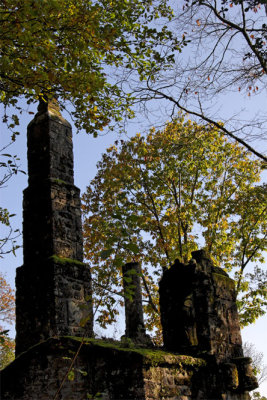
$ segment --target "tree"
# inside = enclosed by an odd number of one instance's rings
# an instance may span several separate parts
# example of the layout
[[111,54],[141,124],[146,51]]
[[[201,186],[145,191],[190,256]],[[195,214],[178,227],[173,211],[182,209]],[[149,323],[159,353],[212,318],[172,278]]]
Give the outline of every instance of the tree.
[[2,273],[0,273],[0,323],[1,321],[0,330],[0,369],[4,368],[7,364],[13,360],[14,356],[14,347],[15,349],[14,341],[8,337],[8,330],[4,329],[3,324],[8,324],[12,323],[15,319],[15,301],[14,292],[9,285],[6,280]]
[[[13,142],[19,133],[18,128],[21,114],[26,111],[19,100],[24,99],[30,104],[46,97],[58,96],[61,106],[66,108],[74,119],[77,129],[84,129],[95,136],[106,127],[113,129],[115,125],[122,126],[124,118],[131,118],[133,114],[132,104],[134,99],[130,94],[124,95],[121,89],[122,76],[115,77],[114,71],[124,69],[130,73],[134,71],[142,80],[150,75],[152,71],[167,68],[173,61],[173,50],[180,48],[176,39],[163,23],[172,18],[172,13],[165,0],[146,1],[136,0],[96,1],[74,0],[35,0],[31,1],[5,0],[0,3],[0,101],[4,108],[2,120],[11,132]],[[0,241],[1,255],[17,249],[16,239],[18,231],[13,232],[9,220],[10,214],[8,210],[0,208],[0,222],[7,227],[7,233]],[[1,151],[0,167],[4,173],[0,186],[19,171],[16,157]],[[161,20],[161,24],[155,25],[155,20]]]
[[251,399],[254,400],[267,400],[267,398],[265,396],[261,396],[260,392],[256,391],[257,392],[252,392],[252,395]]
[[252,365],[254,372],[257,377],[259,385],[263,383],[263,382],[267,380],[267,365],[264,365],[264,356],[262,352],[258,352],[254,344],[246,342],[245,342],[243,346],[244,354],[246,357],[250,357],[252,360]]
[[0,370],[4,368],[10,363],[14,360],[15,356],[15,341],[7,336],[5,336],[3,341],[1,340],[3,337],[2,335],[0,338]]
[[[250,357],[252,359],[252,363],[253,371],[257,378],[259,385],[261,385],[267,378],[267,367],[264,363],[263,354],[262,352],[258,352],[254,344],[246,342],[243,345],[244,354],[246,357]],[[253,391],[251,395],[253,400],[266,400],[266,397],[262,396],[257,390]]]
[[1,298],[0,305],[0,319],[1,323],[9,323],[15,320],[15,301],[14,292],[11,288],[9,284],[7,282],[2,273],[0,273],[0,295],[1,293],[0,300]]
[[69,103],[73,106],[69,110],[74,118],[77,127],[95,135],[107,126],[112,127],[114,123],[120,123],[124,116],[131,118],[133,114],[131,107],[133,99],[130,94],[123,96],[120,86],[121,78],[115,80],[114,69],[123,68],[130,71],[135,71],[142,80],[155,71],[166,68],[173,60],[173,51],[179,47],[177,41],[163,23],[155,26],[154,21],[160,18],[167,21],[173,17],[166,0],[144,1],[136,0],[98,1],[72,0],[32,1],[4,0],[0,6],[1,33],[0,38],[0,101],[6,106],[3,120],[13,132],[13,140],[18,132],[14,131],[19,123],[18,113],[8,116],[9,106],[15,107],[19,113],[23,111],[18,102],[19,97],[26,98],[28,104],[37,101],[39,96],[58,96],[62,103]]
[[[142,104],[146,103],[148,108],[149,100],[161,99],[161,107],[166,115],[166,109],[170,116],[175,115],[175,110],[179,109],[187,112],[198,121],[205,122],[219,129],[226,135],[234,139],[251,151],[266,163],[267,159],[264,153],[251,144],[252,140],[263,139],[267,122],[265,108],[260,115],[257,106],[253,117],[253,100],[257,100],[257,95],[266,89],[267,57],[267,34],[266,15],[267,11],[265,1],[223,0],[183,0],[177,8],[175,30],[178,36],[183,36],[188,47],[187,51],[183,51],[182,57],[177,56],[175,66],[171,71],[156,74],[153,78],[149,77],[144,85],[136,84],[136,92]],[[232,94],[236,95],[236,108],[241,99],[244,110],[240,108],[229,115],[229,109],[224,113],[224,106]],[[162,106],[164,99],[166,107]],[[247,113],[251,113],[248,120]],[[155,109],[155,100],[152,105]],[[218,121],[224,121],[223,125]]]
[[[235,275],[239,292],[239,304],[242,309],[241,320],[244,325],[254,320],[265,311],[267,303],[265,286],[267,279],[266,273],[258,267],[251,281],[246,273],[250,261],[263,262],[263,252],[267,245],[266,228],[266,202],[260,201],[267,197],[263,186],[257,184],[260,178],[261,163],[253,159],[250,154],[239,145],[230,143],[217,128],[200,126],[180,116],[161,131],[151,130],[147,137],[138,134],[129,140],[118,142],[105,153],[98,165],[98,173],[91,182],[83,196],[85,251],[85,257],[91,263],[97,307],[101,310],[98,320],[103,326],[116,319],[117,301],[121,302],[121,264],[130,261],[142,261],[144,290],[148,328],[152,329],[160,324],[155,314],[158,308],[157,284],[161,273],[172,264],[177,257],[186,263],[190,258],[191,251],[204,246],[213,257],[214,261]],[[250,306],[250,313],[245,312]]]

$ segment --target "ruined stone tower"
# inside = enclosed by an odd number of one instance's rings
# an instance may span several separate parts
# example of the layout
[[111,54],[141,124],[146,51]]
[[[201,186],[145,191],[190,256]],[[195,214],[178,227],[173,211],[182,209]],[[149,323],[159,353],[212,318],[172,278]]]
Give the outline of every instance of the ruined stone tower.
[[74,186],[72,133],[70,124],[62,117],[56,100],[49,102],[41,101],[38,108],[38,112],[28,127],[27,139],[28,143],[28,186],[24,192],[23,211],[23,227],[24,265],[17,269],[16,284],[16,353],[18,354],[35,344],[49,337],[66,335],[77,336],[92,336],[91,282],[90,271],[83,263],[83,247],[80,202],[80,190]]

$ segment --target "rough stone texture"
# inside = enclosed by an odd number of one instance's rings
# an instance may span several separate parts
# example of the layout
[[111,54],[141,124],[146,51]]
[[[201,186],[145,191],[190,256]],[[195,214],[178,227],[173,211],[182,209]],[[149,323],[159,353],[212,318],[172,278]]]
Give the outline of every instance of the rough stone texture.
[[215,356],[218,361],[225,361],[231,358],[243,356],[241,336],[236,304],[234,281],[220,268],[215,268],[210,260],[203,251],[192,252],[193,261],[187,266],[178,261],[168,270],[164,274],[160,283],[160,301],[164,343],[168,350],[178,351],[187,354],[198,354],[202,352]]
[[249,359],[243,357],[242,343],[236,303],[236,299],[234,281],[220,268],[214,267],[210,259],[204,251],[200,250],[192,253],[193,260],[186,266],[177,260],[173,266],[165,272],[160,283],[160,298],[161,318],[164,344],[167,350],[197,356],[209,357],[224,370],[229,380],[228,387],[232,389],[251,390],[257,387],[257,382],[252,373]]
[[28,159],[29,187],[24,191],[23,214],[23,237],[24,263],[28,264],[55,254],[81,261],[83,260],[83,250],[80,201],[80,190],[73,185],[73,155],[71,126],[60,114],[53,103],[46,106],[42,104],[41,110],[36,115],[33,121],[29,124],[27,137],[28,143]]
[[[91,279],[89,268],[83,262],[83,246],[80,201],[80,190],[74,186],[73,177],[73,154],[71,126],[61,115],[56,101],[46,103],[42,101],[38,108],[38,112],[28,127],[28,158],[29,186],[24,190],[23,218],[24,265],[17,269],[16,284],[16,354],[19,354],[30,346],[51,336],[69,335],[82,336],[92,336],[93,320],[92,322]],[[87,316],[89,321],[84,321]]]
[[79,189],[72,185],[62,182],[58,182],[51,178],[34,185],[30,185],[24,192],[24,200],[23,204],[24,210],[23,216],[24,264],[31,264],[34,260],[37,262],[54,254],[65,257],[83,261],[83,246],[81,232],[80,193]]
[[[157,350],[133,349],[121,348],[115,343],[108,343],[88,339],[81,348],[73,368],[74,377],[73,382],[67,379],[63,385],[58,399],[73,400],[84,400],[88,398],[107,400],[159,400],[249,400],[248,392],[241,393],[236,390],[227,390],[223,372],[215,365],[209,365],[203,359],[165,353]],[[42,400],[53,399],[70,365],[71,359],[80,346],[80,341],[70,338],[61,338],[59,339],[50,339],[30,349],[21,355],[1,373],[2,385],[1,392],[1,400],[26,400],[35,399]]]
[[[16,314],[16,355],[20,353],[33,345],[50,337],[66,335],[73,336],[81,336],[92,337],[92,325],[93,317],[92,313],[91,284],[91,276],[88,267],[82,263],[67,259],[62,259],[58,257],[52,257],[41,264],[32,266],[23,266],[17,269],[16,284],[17,295]],[[83,320],[85,325],[81,326]]]
[[142,294],[140,278],[141,274],[141,268],[140,263],[135,262],[125,264],[122,268],[123,278],[124,293],[125,305],[125,317],[126,327],[125,336],[129,338],[135,342],[135,343],[147,345],[148,346],[152,344],[151,340],[145,331],[142,302]]

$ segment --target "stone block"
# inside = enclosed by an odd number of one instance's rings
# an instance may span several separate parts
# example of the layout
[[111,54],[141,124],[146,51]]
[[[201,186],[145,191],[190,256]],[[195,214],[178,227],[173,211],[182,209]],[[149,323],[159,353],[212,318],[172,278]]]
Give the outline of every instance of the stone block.
[[161,319],[163,330],[164,345],[170,350],[195,355],[203,353],[214,355],[219,363],[229,360],[237,354],[242,354],[240,329],[237,311],[234,283],[222,269],[213,266],[212,262],[204,251],[192,252],[192,256],[195,261],[185,265],[177,261],[172,267],[163,274],[159,287],[160,299]]
[[[17,289],[16,308],[16,313],[17,317],[16,326],[17,333],[16,340],[16,350],[18,354],[34,344],[53,336],[68,335],[76,335],[89,337],[93,335],[93,324],[91,294],[91,278],[90,271],[87,266],[74,260],[62,259],[57,257],[49,259],[38,265],[38,274],[36,274],[36,266],[25,265],[17,269],[16,285]],[[82,288],[77,297],[77,292],[72,286]],[[88,316],[88,322],[84,321]],[[80,326],[84,322],[86,326]]]

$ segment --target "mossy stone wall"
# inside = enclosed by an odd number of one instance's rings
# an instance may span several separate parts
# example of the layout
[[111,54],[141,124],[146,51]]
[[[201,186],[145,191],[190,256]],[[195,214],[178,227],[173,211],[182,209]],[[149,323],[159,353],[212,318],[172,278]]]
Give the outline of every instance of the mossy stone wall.
[[[203,359],[169,353],[158,350],[131,348],[125,348],[120,344],[87,339],[82,346],[73,367],[60,392],[58,399],[73,400],[97,399],[108,400],[156,400],[160,399],[169,400],[222,400],[226,398],[230,400],[249,400],[248,392],[229,391],[223,378],[225,373]],[[31,348],[26,352],[22,354],[1,373],[2,386],[1,391],[1,400],[52,400],[57,392],[76,352],[81,344],[81,340],[74,338],[59,338],[57,339],[50,339]]]

